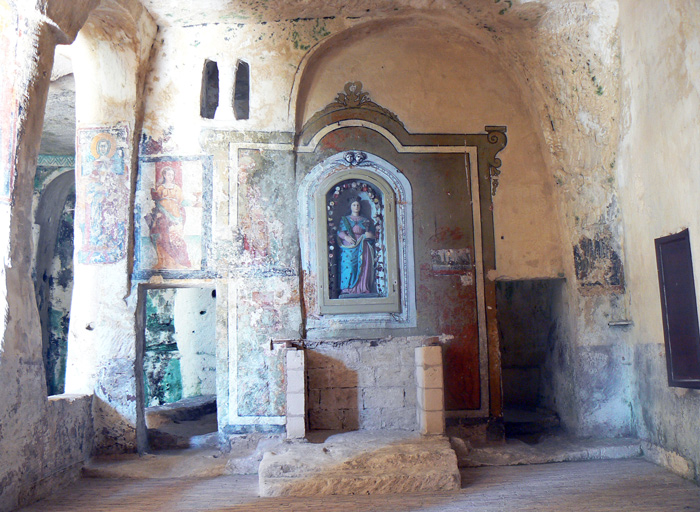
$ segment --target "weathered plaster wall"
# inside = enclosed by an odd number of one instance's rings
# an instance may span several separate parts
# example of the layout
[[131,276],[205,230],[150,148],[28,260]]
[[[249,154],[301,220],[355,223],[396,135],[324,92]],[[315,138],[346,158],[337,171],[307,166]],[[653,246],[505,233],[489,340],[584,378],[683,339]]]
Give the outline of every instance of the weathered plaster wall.
[[506,58],[518,72],[513,74],[523,90],[530,92],[527,102],[539,124],[548,149],[546,159],[548,171],[555,184],[554,192],[561,216],[559,220],[564,239],[563,258],[566,284],[554,305],[556,322],[555,355],[547,362],[553,377],[551,385],[562,422],[568,430],[584,435],[623,435],[631,432],[630,355],[624,331],[608,326],[609,321],[623,320],[627,317],[624,275],[621,214],[615,173],[621,125],[618,22],[617,1],[599,0],[590,2],[548,2],[534,20],[530,38],[524,38],[506,24],[496,27],[493,38],[502,42]]
[[42,331],[42,347],[49,395],[64,393],[68,333],[73,280],[73,215],[75,204],[74,158],[70,156],[39,155],[34,183],[33,204],[33,238],[34,246],[32,272]]
[[621,63],[625,97],[624,122],[626,132],[622,142],[616,175],[620,185],[621,204],[624,214],[627,275],[630,298],[630,311],[634,326],[628,335],[632,343],[636,378],[634,415],[637,431],[640,436],[690,460],[696,475],[700,464],[700,391],[668,387],[654,242],[655,238],[689,228],[697,289],[700,264],[700,218],[697,214],[699,175],[696,163],[700,158],[700,125],[696,114],[700,105],[700,8],[697,4],[668,0],[645,4],[625,0],[620,2]]
[[147,290],[145,296],[145,305],[144,348],[143,363],[145,406],[150,407],[174,402],[182,398],[182,381],[180,369],[180,356],[174,336],[175,328],[173,310],[175,288]]
[[212,294],[212,289],[202,288],[179,288],[176,292],[173,311],[174,315],[175,337],[181,356],[180,364],[183,390],[183,397],[190,397],[202,395],[216,394],[216,301]]
[[146,309],[144,368],[146,407],[160,405],[177,401],[182,398],[216,394],[216,302],[211,289],[203,288],[160,288],[146,290]]

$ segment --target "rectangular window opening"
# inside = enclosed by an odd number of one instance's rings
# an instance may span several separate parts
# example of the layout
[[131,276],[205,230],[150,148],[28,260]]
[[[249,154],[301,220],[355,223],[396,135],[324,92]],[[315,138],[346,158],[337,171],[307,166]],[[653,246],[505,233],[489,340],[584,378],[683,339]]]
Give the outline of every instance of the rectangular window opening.
[[234,112],[236,120],[242,120],[249,119],[249,107],[250,85],[250,75],[249,66],[246,62],[240,61],[239,62],[236,69],[234,91]]
[[700,388],[700,338],[695,287],[689,233],[687,229],[679,233],[659,238],[655,240],[665,342],[669,386],[692,388]]

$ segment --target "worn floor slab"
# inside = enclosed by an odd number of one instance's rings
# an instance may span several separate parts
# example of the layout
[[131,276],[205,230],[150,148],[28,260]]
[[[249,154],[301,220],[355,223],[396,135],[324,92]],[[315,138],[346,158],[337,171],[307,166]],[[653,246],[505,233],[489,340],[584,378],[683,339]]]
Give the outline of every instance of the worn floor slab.
[[457,447],[460,467],[500,466],[593,460],[618,459],[637,457],[642,455],[641,443],[638,439],[628,438],[596,439],[581,439],[559,435],[541,439],[539,443],[530,445],[518,440],[510,440],[501,444],[491,444],[469,447],[465,450],[461,450]]
[[447,438],[436,436],[422,437],[410,432],[391,432],[357,431],[330,436],[322,443],[308,443],[286,444],[276,451],[265,453],[259,469],[259,491],[261,496],[291,496],[356,495],[405,493],[429,491],[454,491],[460,489],[460,476],[457,464],[457,458]]

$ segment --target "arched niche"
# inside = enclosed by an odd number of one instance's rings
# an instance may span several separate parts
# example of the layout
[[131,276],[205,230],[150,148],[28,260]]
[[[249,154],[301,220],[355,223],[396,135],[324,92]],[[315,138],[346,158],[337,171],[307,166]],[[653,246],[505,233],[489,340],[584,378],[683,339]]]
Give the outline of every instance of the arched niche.
[[485,30],[456,25],[453,20],[431,16],[404,16],[378,22],[369,21],[331,35],[311,49],[301,64],[291,92],[294,118],[298,133],[303,129],[307,132],[314,117],[343,86],[349,79],[360,80],[374,102],[396,114],[407,130],[412,133],[462,134],[480,132],[487,123],[508,125],[509,142],[503,154],[507,156],[507,168],[493,202],[498,277],[502,279],[556,278],[564,271],[563,260],[570,252],[562,237],[557,190],[542,128],[551,126],[548,118],[539,119],[532,108],[541,102],[531,84],[517,70],[520,64]]
[[[506,145],[505,126],[487,126],[484,133],[458,134],[417,134],[409,132],[396,114],[373,101],[361,82],[351,80],[333,100],[310,118],[296,136],[296,172],[300,176],[299,205],[305,320],[308,340],[322,340],[406,336],[442,337],[445,341],[445,398],[449,415],[459,417],[500,416],[500,369],[489,361],[497,361],[498,343],[495,314],[495,290],[493,280],[484,281],[484,275],[495,268],[492,196],[496,189],[501,161],[496,156]],[[333,281],[330,245],[338,242],[336,210],[331,216],[330,194],[340,185],[362,181],[361,167],[365,161],[376,162],[374,172],[391,185],[396,194],[397,214],[406,201],[399,186],[391,180],[410,182],[410,217],[412,250],[406,250],[404,259],[397,262],[399,291],[407,294],[400,311],[328,311],[335,298],[343,298],[323,288]],[[397,217],[397,246],[408,243],[407,230],[401,233],[400,213]],[[357,297],[350,297],[343,305],[352,303]]]
[[[302,266],[317,294],[316,307],[310,312],[308,328],[320,328],[341,325],[347,328],[360,327],[415,327],[415,282],[411,277],[413,270],[413,253],[412,194],[410,182],[394,165],[375,155],[361,151],[345,151],[333,155],[317,165],[306,175],[298,191],[300,238],[302,250]],[[374,252],[372,267],[374,283],[366,293],[344,293],[340,281],[339,261],[341,250],[339,239],[340,223],[349,211],[344,213],[353,197],[361,197],[362,209],[359,216],[374,224],[370,227],[375,233],[372,243]]]

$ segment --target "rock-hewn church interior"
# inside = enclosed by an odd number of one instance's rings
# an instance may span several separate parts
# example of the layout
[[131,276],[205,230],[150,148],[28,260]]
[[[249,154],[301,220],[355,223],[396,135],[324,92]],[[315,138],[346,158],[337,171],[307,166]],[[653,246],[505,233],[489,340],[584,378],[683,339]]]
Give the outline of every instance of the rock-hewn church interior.
[[624,510],[647,511],[700,510],[700,330],[693,268],[700,251],[700,4],[675,0],[338,0],[286,2],[273,0],[0,0],[0,306],[0,510],[383,510]]

